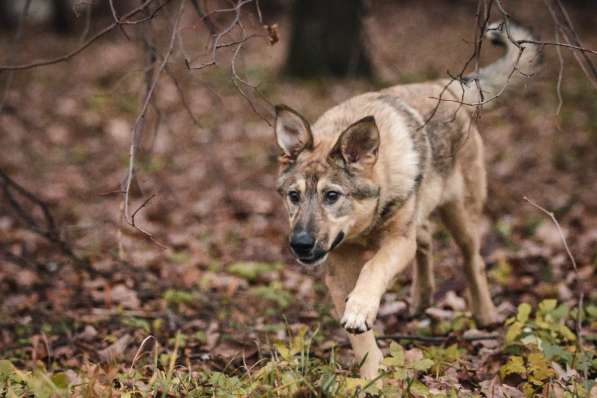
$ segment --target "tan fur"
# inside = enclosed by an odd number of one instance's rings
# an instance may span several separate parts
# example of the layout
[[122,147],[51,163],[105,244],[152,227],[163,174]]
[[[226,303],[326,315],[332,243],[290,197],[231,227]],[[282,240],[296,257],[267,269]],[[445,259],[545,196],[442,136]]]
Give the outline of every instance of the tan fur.
[[[375,378],[382,355],[371,332],[382,296],[397,275],[415,262],[412,290],[412,313],[420,313],[431,304],[434,290],[431,231],[428,218],[436,209],[462,251],[470,305],[475,320],[483,327],[497,321],[487,282],[484,263],[479,253],[481,243],[478,228],[486,195],[486,184],[482,140],[467,110],[458,101],[463,97],[453,88],[444,91],[447,81],[434,82],[392,87],[382,91],[359,95],[326,111],[312,126],[296,112],[285,106],[277,108],[276,129],[277,141],[283,152],[278,188],[286,198],[292,235],[301,231],[314,239],[313,256],[309,255],[299,262],[312,267],[326,262],[326,282],[342,325],[347,329],[358,361],[366,357],[361,371],[362,377]],[[327,200],[330,191],[340,194],[335,201]],[[450,101],[437,102],[439,96]],[[491,66],[483,72],[488,76]]]

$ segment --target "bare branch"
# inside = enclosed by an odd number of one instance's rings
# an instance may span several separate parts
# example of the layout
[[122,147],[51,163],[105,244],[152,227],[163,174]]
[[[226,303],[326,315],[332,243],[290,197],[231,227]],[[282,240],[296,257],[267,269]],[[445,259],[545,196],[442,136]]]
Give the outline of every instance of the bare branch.
[[[572,265],[575,276],[577,287],[580,283],[580,280],[576,263],[559,223],[554,214],[554,213],[546,209],[524,195],[523,199],[550,218],[552,222],[555,226]],[[582,333],[582,318],[584,293],[579,285],[578,290],[577,314],[576,319],[576,343],[577,349],[575,353],[575,360],[579,354],[583,352]],[[584,378],[587,379],[586,368]]]
[[[270,102],[264,98],[263,94],[258,90],[258,86],[253,85],[239,75],[236,65],[237,59],[244,44],[254,38],[260,37],[267,40],[271,40],[270,35],[253,33],[247,34],[241,18],[241,9],[245,5],[255,1],[258,12],[259,19],[261,22],[261,13],[257,0],[239,0],[234,7],[230,8],[215,10],[204,15],[204,19],[215,13],[222,13],[235,12],[234,16],[231,22],[221,31],[214,34],[211,44],[211,56],[209,60],[196,66],[192,66],[192,61],[187,57],[182,44],[182,39],[180,39],[182,51],[188,69],[193,70],[199,70],[214,66],[217,66],[217,52],[221,49],[231,47],[235,47],[231,62],[232,83],[240,94],[248,103],[252,111],[268,124],[271,126],[270,122],[267,117],[257,110],[256,105],[246,91],[240,85],[246,86],[259,96],[270,107],[272,107]],[[226,37],[232,33],[238,26],[240,33],[240,38],[225,42],[221,41]],[[270,41],[272,44],[276,41]]]
[[597,55],[597,51],[584,47],[561,42],[557,41],[551,42],[547,41],[527,40],[520,40],[515,43],[522,44],[534,44],[544,46],[550,46],[570,48],[570,49],[577,50],[584,53],[588,53]]
[[209,16],[205,14],[203,10],[201,8],[197,0],[190,0],[197,14],[204,24],[212,36],[216,34],[217,30],[217,28],[209,17]]
[[[0,186],[6,200],[9,204],[17,218],[25,227],[46,239],[57,246],[65,255],[73,260],[77,263],[81,264],[84,262],[76,256],[68,243],[61,238],[56,223],[47,203],[42,200],[19,184],[11,178],[0,168]],[[41,210],[45,225],[40,225],[28,211],[23,206],[15,194],[19,195],[27,201]]]
[[108,1],[110,8],[115,23],[117,23],[120,30],[127,40],[130,40],[130,38],[125,30],[123,26],[120,22],[120,18],[118,17],[116,9],[113,2],[115,0],[110,0]]
[[565,237],[557,220],[553,212],[551,212],[525,196],[523,199],[536,208],[548,216],[556,227],[562,242],[575,272],[577,272],[577,265],[575,260],[570,250]]
[[202,127],[201,124],[195,116],[190,107],[183,90],[178,80],[172,71],[166,66],[165,70],[166,74],[170,77],[174,84],[176,88],[184,108],[196,127]]
[[[437,104],[420,128],[424,127],[435,115],[442,101],[458,103],[462,105],[477,107],[476,114],[480,113],[482,106],[498,99],[506,90],[511,83],[515,75],[519,74],[525,77],[531,76],[522,72],[519,67],[520,62],[524,49],[524,44],[531,44],[541,46],[554,46],[561,58],[560,48],[568,48],[574,51],[574,55],[582,69],[593,85],[597,88],[597,73],[595,67],[589,58],[587,54],[597,54],[597,51],[582,46],[577,34],[573,27],[568,15],[559,0],[545,0],[554,21],[567,39],[568,43],[562,42],[556,37],[556,41],[542,41],[530,39],[517,40],[512,37],[510,30],[510,23],[511,17],[500,0],[494,0],[505,21],[504,26],[509,41],[518,48],[519,52],[504,84],[490,98],[485,98],[482,88],[476,78],[472,79],[479,93],[479,102],[465,102],[464,73],[470,63],[475,60],[475,66],[478,73],[478,59],[483,39],[482,34],[485,30],[493,1],[491,0],[486,5],[486,20],[479,24],[479,18],[482,0],[478,0],[477,17],[480,35],[475,37],[475,45],[473,53],[465,63],[460,72],[456,75],[449,74],[450,78],[441,91],[438,97],[431,97],[437,100]],[[446,91],[455,81],[459,81],[462,91],[461,99],[444,98]],[[558,81],[558,96],[560,100],[558,108],[558,114],[561,107],[561,77],[563,62],[560,57],[561,66]],[[460,109],[460,106],[455,113]]]
[[597,51],[589,50],[583,47],[578,34],[573,26],[569,16],[564,7],[559,0],[544,0],[547,7],[557,28],[559,29],[568,43],[566,46],[578,50],[573,53],[576,60],[585,75],[589,80],[595,89],[597,89],[597,68],[588,56],[587,53],[597,54]]
[[[396,341],[404,340],[421,342],[433,344],[443,344],[451,342],[472,342],[479,341],[496,340],[500,338],[499,334],[476,335],[470,336],[457,336],[453,335],[443,336],[427,336],[417,335],[395,334],[390,335],[380,335],[375,337],[376,340],[381,341],[387,340]],[[350,347],[350,342],[346,341],[339,344],[337,347]],[[333,347],[328,348],[332,349]]]
[[165,68],[174,49],[179,25],[184,9],[184,1],[181,1],[177,17],[175,19],[168,48],[161,63],[153,74],[152,80],[148,79],[149,75],[146,75],[147,88],[143,102],[132,129],[131,142],[129,149],[129,160],[128,171],[124,182],[123,216],[127,223],[147,236],[155,242],[152,235],[138,226],[135,222],[134,217],[140,209],[142,209],[153,197],[148,198],[131,216],[129,211],[130,195],[131,188],[135,173],[135,163],[138,145],[141,133],[143,128],[147,110],[151,102],[156,88],[159,82],[161,75]]
[[[438,97],[431,97],[432,99],[436,99],[439,101],[450,102],[454,102],[458,103],[462,105],[472,106],[476,107],[481,106],[496,100],[503,94],[508,87],[510,83],[513,76],[516,72],[521,73],[518,68],[519,63],[525,47],[520,47],[518,55],[514,65],[512,69],[508,75],[505,83],[495,95],[489,98],[483,99],[482,97],[481,101],[474,103],[468,103],[461,100],[463,99],[458,100],[437,98]],[[479,92],[482,93],[482,91],[478,85]],[[525,75],[527,77],[531,76]]]
[[157,240],[154,237],[151,233],[137,225],[135,221],[135,217],[142,209],[146,207],[149,203],[157,194],[152,194],[132,213],[131,218],[130,225],[137,230],[141,232],[148,238],[153,242],[163,249],[167,249],[168,247]]
[[[558,80],[557,78],[556,91],[558,100],[558,104],[556,112],[556,116],[560,114],[563,104],[563,100],[561,88],[563,79],[564,67],[564,60],[562,54],[561,48],[557,45],[556,50],[558,57],[559,63]],[[557,41],[559,38],[559,32],[556,27],[555,37]]]
[[[461,89],[461,97],[459,102],[463,103],[465,94],[464,79],[464,75],[471,62],[475,61],[475,71],[478,72],[479,68],[479,59],[484,39],[484,35],[489,21],[494,0],[489,0],[488,3],[482,0],[478,0],[477,4],[476,19],[476,28],[474,34],[474,44],[473,52],[466,61],[457,75],[453,76],[448,72],[450,79],[441,90],[435,106],[424,122],[418,129],[422,129],[434,118],[438,111],[442,101],[449,101],[444,98],[445,92],[449,92],[449,88],[455,81],[459,82]],[[483,94],[477,78],[474,83],[479,91],[480,98],[483,100]],[[461,106],[453,113],[455,117]],[[475,106],[481,106],[479,104]]]
[[[80,53],[111,31],[122,24],[136,24],[144,22],[151,19],[155,15],[156,11],[151,16],[135,20],[130,19],[145,9],[156,0],[146,0],[144,3],[127,13],[118,21],[114,22],[97,33],[90,38],[84,43],[75,49],[64,55],[52,59],[37,61],[25,64],[17,65],[0,65],[0,71],[6,70],[8,71],[12,70],[15,71],[26,70],[59,63],[67,61]],[[157,10],[161,9],[166,4],[172,0],[166,0]]]
[[[244,91],[237,82],[239,82],[249,87],[255,91],[257,91],[257,86],[254,86],[239,76],[236,69],[236,60],[244,42],[241,42],[237,47],[234,53],[231,64],[232,78],[232,82],[241,95],[246,99],[253,112],[259,116],[267,125],[271,127],[270,121],[263,115],[258,111],[255,105]],[[268,103],[268,105],[272,105]]]
[[232,31],[236,27],[240,25],[241,11],[241,7],[255,0],[239,0],[235,7],[231,8],[215,10],[205,15],[205,17],[215,13],[221,13],[236,12],[232,21],[224,30],[214,35],[211,45],[211,55],[210,60],[197,66],[193,66],[190,60],[186,59],[187,67],[192,70],[203,69],[207,67],[217,65],[217,50],[238,45],[258,35],[250,35],[247,37],[243,36],[242,40],[225,43],[220,43],[220,41]]

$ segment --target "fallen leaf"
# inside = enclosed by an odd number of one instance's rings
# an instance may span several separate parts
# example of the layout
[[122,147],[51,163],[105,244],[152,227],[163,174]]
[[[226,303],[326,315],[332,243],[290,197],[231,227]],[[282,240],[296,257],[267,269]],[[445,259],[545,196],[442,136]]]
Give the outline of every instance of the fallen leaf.
[[444,299],[437,305],[441,307],[446,307],[454,311],[464,311],[466,308],[466,304],[465,300],[457,295],[454,291],[451,290],[446,293]]
[[140,302],[135,291],[129,288],[122,284],[119,284],[112,288],[110,292],[110,297],[111,301],[119,304],[126,308],[133,309],[138,309],[140,306]]
[[104,362],[113,362],[117,360],[122,356],[128,345],[132,337],[128,334],[122,336],[112,344],[104,349],[97,352],[99,356]]
[[490,398],[524,398],[525,396],[521,391],[513,387],[506,384],[501,384],[499,377],[495,376],[493,379],[480,382],[481,390],[485,397]]
[[97,334],[97,330],[94,327],[90,325],[86,325],[83,331],[77,335],[78,338],[85,341],[89,341],[96,337],[98,333]]

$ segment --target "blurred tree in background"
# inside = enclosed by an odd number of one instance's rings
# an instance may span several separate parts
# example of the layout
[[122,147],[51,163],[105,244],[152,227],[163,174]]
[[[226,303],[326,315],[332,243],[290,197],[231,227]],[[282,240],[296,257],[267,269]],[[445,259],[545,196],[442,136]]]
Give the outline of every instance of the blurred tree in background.
[[312,0],[294,1],[292,12],[292,31],[285,68],[285,73],[290,77],[307,78],[325,76],[344,77],[349,76],[372,77],[372,68],[363,41],[363,23],[362,19],[365,12],[365,5],[363,0],[330,0],[326,1]]

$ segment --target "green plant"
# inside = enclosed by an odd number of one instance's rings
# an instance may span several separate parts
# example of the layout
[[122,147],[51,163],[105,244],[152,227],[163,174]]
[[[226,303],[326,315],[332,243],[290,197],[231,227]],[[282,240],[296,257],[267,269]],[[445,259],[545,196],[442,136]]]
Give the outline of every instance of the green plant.
[[571,311],[569,307],[564,304],[558,305],[556,299],[546,299],[539,303],[534,315],[532,317],[532,307],[526,303],[520,304],[515,316],[506,321],[507,329],[504,339],[504,353],[508,354],[506,362],[500,367],[500,376],[504,379],[514,375],[522,380],[520,387],[526,395],[531,396],[542,391],[546,391],[555,385],[562,388],[571,397],[582,397],[592,388],[593,382],[589,379],[588,374],[597,372],[597,362],[594,346],[586,346],[581,348],[578,344],[576,334],[568,327],[577,320],[578,310]]

